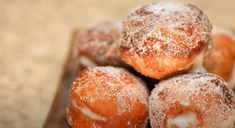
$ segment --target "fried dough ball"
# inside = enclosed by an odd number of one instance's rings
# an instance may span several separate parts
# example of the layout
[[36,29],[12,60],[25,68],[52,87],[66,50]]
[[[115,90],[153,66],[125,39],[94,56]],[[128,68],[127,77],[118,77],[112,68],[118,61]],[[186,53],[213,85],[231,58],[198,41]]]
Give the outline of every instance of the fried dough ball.
[[71,89],[71,100],[72,104],[67,110],[68,120],[69,124],[74,128],[145,128],[147,124],[148,112],[148,102],[147,104],[148,97],[148,93],[147,89],[145,85],[140,79],[129,73],[124,69],[120,68],[108,67],[96,67],[85,69],[77,78],[73,83]]
[[123,21],[122,26],[120,41],[120,53],[122,58],[125,62],[133,67],[138,71],[147,76],[154,78],[160,79],[168,76],[183,70],[189,67],[197,56],[207,47],[211,39],[210,36],[212,27],[207,17],[201,10],[194,6],[189,4],[169,2],[161,2],[159,3],[147,4],[137,9],[128,15]]
[[233,128],[235,121],[235,95],[233,91],[226,87],[226,83],[223,79],[216,75],[209,73],[195,73],[193,74],[187,74],[174,77],[161,81],[155,88],[152,92],[149,101],[149,110],[150,120],[152,128]]
[[74,51],[75,51],[72,59],[76,61],[76,65],[79,65],[81,69],[88,67],[101,66],[105,66],[109,65],[114,66],[123,65],[123,63],[121,60],[119,52],[118,43],[120,35],[120,23],[116,22],[106,21],[108,22],[102,22],[91,27],[90,28],[78,31],[75,35],[74,44]]
[[231,31],[220,28],[214,28],[212,32],[212,43],[213,41],[212,49],[208,50],[203,62],[203,65],[208,72],[216,74],[220,76],[225,79],[228,83],[228,87],[232,89],[234,89],[235,87],[235,37]]

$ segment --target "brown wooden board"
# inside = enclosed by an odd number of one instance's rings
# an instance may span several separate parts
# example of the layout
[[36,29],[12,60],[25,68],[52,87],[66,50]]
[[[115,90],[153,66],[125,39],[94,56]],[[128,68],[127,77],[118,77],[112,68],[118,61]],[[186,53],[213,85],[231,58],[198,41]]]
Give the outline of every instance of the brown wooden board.
[[67,123],[66,114],[66,109],[69,104],[69,90],[72,82],[76,75],[76,73],[73,62],[74,63],[72,55],[73,55],[73,50],[74,42],[77,31],[76,30],[72,36],[71,44],[67,58],[59,84],[57,89],[56,94],[54,99],[50,110],[46,120],[43,125],[43,128],[70,128],[69,124]]

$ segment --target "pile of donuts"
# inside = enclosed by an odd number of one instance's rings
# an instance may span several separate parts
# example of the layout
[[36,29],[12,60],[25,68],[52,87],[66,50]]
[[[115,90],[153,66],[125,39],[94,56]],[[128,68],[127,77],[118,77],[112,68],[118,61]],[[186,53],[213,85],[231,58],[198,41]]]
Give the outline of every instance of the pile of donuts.
[[120,22],[104,22],[87,29],[77,32],[73,48],[74,52],[73,57],[76,62],[76,70],[79,71],[71,86],[70,93],[70,104],[66,110],[68,123],[74,128],[145,128],[149,127],[156,128],[235,128],[235,94],[233,90],[235,87],[235,36],[229,30],[213,27],[205,14],[200,9],[193,5],[179,2],[162,2],[146,4],[134,10]]

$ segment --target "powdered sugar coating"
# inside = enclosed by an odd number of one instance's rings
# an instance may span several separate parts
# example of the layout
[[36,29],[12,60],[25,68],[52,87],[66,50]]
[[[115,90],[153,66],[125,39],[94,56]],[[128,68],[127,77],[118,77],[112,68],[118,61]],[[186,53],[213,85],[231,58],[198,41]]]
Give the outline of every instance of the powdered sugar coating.
[[[147,89],[142,81],[126,71],[125,69],[120,68],[108,67],[99,67],[89,68],[84,71],[86,75],[83,76],[87,77],[85,79],[81,78],[78,78],[74,83],[73,81],[72,92],[76,93],[76,95],[79,95],[81,91],[82,90],[88,86],[92,86],[93,83],[96,87],[94,87],[95,91],[99,97],[93,97],[89,95],[85,95],[84,97],[80,97],[81,100],[86,100],[86,102],[94,103],[97,99],[102,99],[104,100],[110,97],[116,97],[118,101],[119,108],[118,110],[119,114],[121,114],[126,111],[131,111],[131,106],[130,108],[129,103],[122,97],[129,97],[127,98],[134,102],[139,102],[147,106],[147,102],[146,98],[148,97]],[[106,91],[109,90],[116,92],[114,93],[110,93]],[[119,88],[123,88],[120,91]]]
[[[146,87],[144,83],[140,79],[129,73],[124,69],[107,66],[105,67],[98,67],[88,68],[82,72],[79,76],[73,83],[71,90],[72,101],[76,103],[77,106],[81,105],[81,107],[85,107],[82,104],[89,106],[90,111],[92,111],[101,117],[104,117],[105,119],[100,126],[115,127],[109,124],[114,124],[115,121],[122,120],[124,124],[126,120],[127,121],[125,125],[127,125],[130,127],[136,126],[140,126],[145,127],[146,125],[148,106],[147,99],[148,101],[148,92]],[[104,125],[104,122],[108,124]],[[118,119],[123,118],[125,119]],[[98,120],[95,121],[99,122]]]
[[[197,73],[199,74],[190,74],[182,75],[165,80],[161,81],[152,92],[149,101],[150,116],[151,124],[153,128],[165,128],[169,120],[174,118],[182,113],[187,112],[191,112],[197,114],[197,127],[200,128],[220,128],[220,123],[225,122],[229,117],[230,123],[233,127],[234,120],[230,120],[231,116],[235,116],[234,114],[235,110],[235,94],[229,89],[226,86],[227,83],[218,76],[213,74],[207,73],[203,74]],[[177,110],[181,108],[183,110]],[[175,112],[171,110],[177,111]]]
[[[174,70],[174,72],[184,69],[184,67],[192,62],[196,55],[208,46],[211,39],[210,36],[212,27],[206,15],[200,10],[196,7],[192,5],[182,3],[164,2],[157,3],[147,4],[137,9],[128,15],[123,22],[122,26],[120,42],[120,48],[121,56],[124,61],[132,66],[137,63],[138,67],[144,67],[143,69],[150,66],[146,63],[148,57],[156,58],[155,67],[153,67],[160,70],[159,68],[165,67],[164,65],[160,65],[157,63],[162,63],[167,60],[166,66],[171,58],[179,59],[174,62],[171,62],[176,64],[175,65],[183,63],[181,66]],[[139,71],[148,76],[150,75],[146,73],[139,68],[135,69]],[[128,58],[128,56],[132,56],[132,59]],[[165,74],[171,74],[173,71],[170,72]],[[185,62],[186,58],[188,62]],[[166,68],[172,68],[171,66]],[[155,74],[159,73],[160,71],[156,73]]]
[[[172,55],[178,57],[185,57],[189,56],[192,52],[203,44],[206,46],[210,40],[210,35],[212,27],[207,17],[196,7],[192,5],[182,3],[163,2],[159,3],[148,4],[143,6],[132,13],[128,15],[127,19],[123,21],[121,47],[127,48],[131,51],[135,52],[141,55],[151,50],[155,51],[157,55]],[[168,36],[163,33],[162,29],[168,30]],[[147,43],[151,37],[153,43],[149,44]],[[172,37],[173,35],[178,36],[178,38]]]
[[203,65],[206,69],[208,72],[213,73],[219,75],[228,82],[228,87],[234,90],[235,86],[235,42],[235,38],[234,34],[230,31],[219,27],[214,27],[212,31],[212,40],[213,44],[212,48],[208,51],[207,51],[203,61]]
[[[235,49],[235,35],[232,31],[231,31],[217,26],[213,28],[212,33],[216,35],[216,34],[219,35],[225,34],[226,35],[230,37],[233,41],[234,45],[234,49]],[[234,50],[233,49],[234,53],[233,66],[231,74],[231,77],[229,81],[228,82],[228,87],[234,90],[235,93],[235,50]]]
[[74,54],[78,57],[75,58],[79,60],[79,56],[85,57],[89,59],[98,65],[117,65],[121,63],[121,61],[118,48],[118,42],[120,34],[120,23],[118,22],[114,22],[108,21],[106,22],[102,22],[91,27],[87,29],[79,31],[77,35],[76,36],[74,49],[76,53]]

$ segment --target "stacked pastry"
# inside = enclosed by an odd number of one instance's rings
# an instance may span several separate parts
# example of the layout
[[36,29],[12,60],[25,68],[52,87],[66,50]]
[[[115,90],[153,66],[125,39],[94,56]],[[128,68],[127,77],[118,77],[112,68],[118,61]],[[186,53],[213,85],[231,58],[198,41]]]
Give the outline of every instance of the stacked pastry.
[[[199,9],[195,6],[189,4],[172,2],[161,2],[143,5],[132,12],[122,21],[122,24],[110,22],[102,23],[88,29],[79,32],[76,37],[74,58],[77,60],[79,69],[84,69],[77,77],[72,84],[70,92],[71,104],[67,110],[67,118],[70,125],[74,128],[147,128],[149,120],[152,128],[235,128],[235,95],[232,89],[235,88],[235,66],[234,62],[235,58],[235,39],[231,32],[221,31],[212,31],[212,26],[206,15]],[[143,76],[160,81],[155,83],[155,87],[152,91],[148,82],[144,81]],[[142,75],[136,76],[127,65],[133,68]]]

